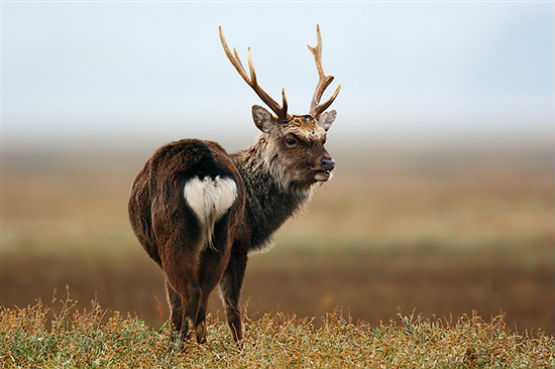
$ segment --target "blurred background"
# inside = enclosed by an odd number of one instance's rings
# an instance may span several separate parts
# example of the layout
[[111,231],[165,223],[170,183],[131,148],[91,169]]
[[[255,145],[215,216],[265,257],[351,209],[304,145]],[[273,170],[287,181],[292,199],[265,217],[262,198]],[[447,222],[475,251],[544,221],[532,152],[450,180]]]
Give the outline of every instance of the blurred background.
[[[504,313],[512,328],[554,330],[554,183],[553,179],[554,63],[553,2],[341,3],[243,3],[117,2],[5,2],[1,3],[2,145],[0,305],[7,306],[32,304],[38,298],[49,301],[56,287],[63,298],[66,286],[83,307],[96,297],[104,307],[136,313],[154,326],[168,317],[161,273],[135,240],[127,220],[126,201],[134,176],[156,148],[170,141],[191,137],[216,140],[232,153],[250,145],[258,133],[250,116],[250,106],[261,102],[226,60],[218,38],[218,25],[222,25],[229,45],[236,46],[244,62],[250,45],[261,86],[276,98],[285,86],[292,113],[306,114],[317,80],[313,59],[305,44],[316,44],[316,23],[322,28],[324,70],[343,85],[334,106],[339,116],[328,134],[328,149],[338,164],[333,179],[316,190],[309,207],[277,232],[273,250],[250,258],[242,301],[250,315],[281,311],[315,317],[339,307],[356,318],[374,323],[392,318],[398,312],[450,317],[476,311],[484,317]],[[223,310],[215,292],[210,307],[215,315]]]

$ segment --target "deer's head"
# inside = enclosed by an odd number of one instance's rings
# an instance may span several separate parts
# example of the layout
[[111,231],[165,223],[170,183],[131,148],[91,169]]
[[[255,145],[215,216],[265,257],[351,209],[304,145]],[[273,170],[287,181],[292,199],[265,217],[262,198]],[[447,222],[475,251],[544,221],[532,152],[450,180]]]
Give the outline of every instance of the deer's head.
[[278,103],[263,90],[258,84],[252,60],[250,47],[248,54],[248,62],[250,77],[246,72],[235,49],[231,52],[225,40],[221,27],[219,28],[222,45],[229,60],[247,84],[251,87],[274,114],[259,105],[252,106],[252,114],[255,125],[263,132],[261,137],[267,144],[265,159],[269,167],[287,182],[299,187],[307,187],[316,182],[324,182],[328,180],[335,165],[334,161],[325,148],[326,134],[336,117],[336,110],[325,111],[332,103],[339,93],[340,84],[326,102],[320,103],[324,91],[333,81],[334,77],[325,75],[321,64],[322,46],[319,26],[317,26],[317,43],[315,47],[307,46],[314,57],[319,77],[318,83],[312,99],[309,113],[302,115],[290,114],[286,111],[288,107],[284,89],[282,89],[282,105]]

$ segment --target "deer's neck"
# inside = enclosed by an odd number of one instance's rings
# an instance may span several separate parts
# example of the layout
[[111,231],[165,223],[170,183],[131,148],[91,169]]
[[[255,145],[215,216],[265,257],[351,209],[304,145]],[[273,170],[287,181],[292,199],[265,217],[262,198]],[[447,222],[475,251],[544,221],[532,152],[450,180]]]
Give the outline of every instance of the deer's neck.
[[300,190],[294,186],[284,182],[279,173],[287,168],[272,168],[272,162],[269,156],[268,143],[262,134],[252,146],[231,156],[245,183],[247,195],[246,208],[246,220],[251,232],[251,249],[262,249],[269,242],[272,234],[310,198],[311,189]]

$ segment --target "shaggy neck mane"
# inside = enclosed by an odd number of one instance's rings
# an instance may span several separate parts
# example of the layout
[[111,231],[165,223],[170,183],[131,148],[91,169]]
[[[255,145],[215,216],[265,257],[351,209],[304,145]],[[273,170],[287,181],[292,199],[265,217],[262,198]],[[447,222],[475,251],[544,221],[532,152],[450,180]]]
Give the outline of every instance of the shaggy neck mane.
[[252,249],[260,249],[268,242],[272,233],[276,230],[308,200],[312,192],[310,187],[300,188],[287,180],[286,168],[281,167],[276,159],[277,155],[273,154],[270,147],[264,135],[260,135],[252,146],[231,156],[245,183],[247,193],[246,218],[252,229],[251,238]]

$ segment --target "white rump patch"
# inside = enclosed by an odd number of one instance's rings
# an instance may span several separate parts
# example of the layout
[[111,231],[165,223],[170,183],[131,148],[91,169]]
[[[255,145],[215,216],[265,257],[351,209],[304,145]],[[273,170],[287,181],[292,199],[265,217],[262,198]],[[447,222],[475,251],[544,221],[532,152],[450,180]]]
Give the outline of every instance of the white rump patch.
[[184,196],[187,202],[198,218],[202,225],[204,235],[208,245],[212,246],[212,237],[215,223],[223,216],[232,205],[237,196],[237,187],[235,182],[232,178],[216,176],[215,180],[208,176],[201,179],[195,177],[186,182],[184,189]]

